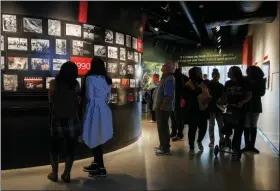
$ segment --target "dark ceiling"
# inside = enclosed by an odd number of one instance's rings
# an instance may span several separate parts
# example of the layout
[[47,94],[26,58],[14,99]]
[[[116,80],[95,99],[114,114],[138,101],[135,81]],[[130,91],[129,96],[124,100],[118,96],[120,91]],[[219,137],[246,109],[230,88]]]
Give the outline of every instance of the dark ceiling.
[[183,47],[206,46],[211,46],[216,45],[217,48],[223,48],[237,44],[242,44],[244,39],[247,34],[248,24],[272,23],[277,15],[277,2],[261,2],[255,1],[248,2],[242,1],[220,2],[222,1],[212,2],[208,1],[204,2],[200,1],[192,2],[178,2],[174,1],[170,2],[166,1],[162,2],[133,2],[134,6],[141,8],[143,12],[148,18],[145,29],[144,40],[148,38],[153,38],[154,40],[163,41],[174,46]]

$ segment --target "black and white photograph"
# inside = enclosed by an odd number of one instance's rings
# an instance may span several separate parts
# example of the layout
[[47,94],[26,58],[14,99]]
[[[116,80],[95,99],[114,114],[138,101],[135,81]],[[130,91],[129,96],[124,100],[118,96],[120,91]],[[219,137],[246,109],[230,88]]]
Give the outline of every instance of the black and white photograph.
[[56,54],[61,55],[66,55],[67,53],[67,43],[65,39],[56,39],[56,46],[55,48]]
[[43,33],[42,20],[42,19],[29,18],[25,17],[23,19],[23,26],[24,32],[29,32],[42,34]]
[[93,50],[93,46],[91,42],[84,41],[83,44],[83,56],[91,56],[92,57],[94,51]]
[[94,55],[97,56],[102,57],[106,57],[106,46],[98,45],[94,45]]
[[113,74],[117,74],[118,70],[118,64],[116,63],[108,63],[107,70],[107,72]]
[[4,56],[1,56],[1,70],[4,70],[5,68],[5,60]]
[[121,76],[125,76],[127,74],[126,63],[122,62],[120,62],[119,67],[119,75]]
[[132,75],[134,75],[134,66],[132,65],[127,65],[127,74]]
[[2,17],[2,23],[3,31],[8,32],[17,32],[17,22],[16,15],[9,15],[3,14]]
[[5,50],[4,46],[5,44],[4,40],[4,36],[2,34],[1,37],[1,51],[4,51]]
[[72,42],[72,54],[76,56],[78,55],[79,56],[83,56],[83,45],[84,41],[74,40]]
[[106,29],[105,32],[105,42],[110,43],[112,44],[113,42],[113,31]]
[[26,57],[8,57],[8,69],[11,70],[28,70],[28,58]]
[[65,59],[53,59],[53,71],[60,71],[62,65],[68,61]]
[[124,48],[120,48],[120,60],[125,61],[126,59],[126,49]]
[[81,29],[81,25],[72,24],[66,23],[66,35],[68,36],[81,37],[81,32],[82,34]]
[[43,87],[43,78],[41,77],[25,77],[24,80],[24,87],[29,90],[40,89],[44,88]]
[[51,80],[55,79],[55,77],[47,77],[46,80],[46,89],[49,89],[49,85]]
[[137,79],[135,81],[136,84],[136,88],[139,88],[140,86],[140,81],[141,80]]
[[108,58],[118,59],[118,49],[119,48],[115,47],[108,46]]
[[117,79],[113,78],[112,81],[112,88],[120,88],[121,80],[122,79]]
[[83,38],[89,40],[94,40],[94,30],[95,26],[86,24],[83,24]]
[[50,44],[49,40],[45,39],[31,39],[31,51],[33,52],[48,53],[50,48]]
[[110,103],[113,103],[114,104],[118,102],[118,94],[117,93],[114,93],[110,94]]
[[119,89],[118,94],[118,105],[123,105],[127,104],[127,100],[128,102],[127,98],[127,94],[126,90],[122,89]]
[[136,87],[136,83],[135,79],[130,79],[130,88],[135,88]]
[[137,50],[137,38],[133,37],[132,36],[132,41],[133,49]]
[[32,70],[47,71],[51,68],[50,67],[49,59],[45,58],[31,58],[31,68]]
[[116,44],[123,45],[124,45],[124,34],[116,32]]
[[126,35],[126,46],[130,48],[131,48],[131,36],[130,35]]
[[53,20],[49,19],[48,22],[48,35],[57,36],[61,36],[61,21],[57,20]]
[[22,38],[12,37],[8,37],[8,50],[14,50],[23,51],[27,51],[28,49],[28,42],[27,38]]
[[5,74],[4,73],[3,78],[4,91],[17,91],[18,87],[18,77],[17,75],[13,75]]
[[128,50],[127,51],[127,59],[129,60],[133,60],[134,58],[133,52]]
[[138,63],[139,59],[139,55],[138,52],[134,52],[134,61]]

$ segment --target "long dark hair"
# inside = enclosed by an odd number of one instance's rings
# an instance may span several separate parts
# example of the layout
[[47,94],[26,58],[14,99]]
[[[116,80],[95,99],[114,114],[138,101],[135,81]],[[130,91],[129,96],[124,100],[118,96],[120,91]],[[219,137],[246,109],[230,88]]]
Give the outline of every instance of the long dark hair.
[[247,68],[246,71],[248,77],[253,80],[262,80],[264,77],[264,72],[257,66],[251,66]]
[[229,72],[231,76],[230,77],[232,81],[232,78],[236,79],[238,81],[242,79],[243,77],[242,71],[241,71],[240,67],[236,66],[232,66],[231,68],[230,66]]
[[76,78],[77,80],[78,74],[78,69],[75,63],[71,62],[72,61],[68,61],[62,65],[59,73],[58,74],[55,78],[57,84],[59,85],[64,84],[69,86],[69,88],[71,88],[76,87],[77,83]]

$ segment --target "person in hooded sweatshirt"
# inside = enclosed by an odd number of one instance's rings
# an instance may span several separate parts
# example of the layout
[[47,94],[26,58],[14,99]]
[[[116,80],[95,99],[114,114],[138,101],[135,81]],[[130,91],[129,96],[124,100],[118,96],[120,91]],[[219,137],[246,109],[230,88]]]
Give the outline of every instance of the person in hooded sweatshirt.
[[255,145],[257,133],[257,124],[259,117],[260,113],[262,113],[262,106],[261,97],[265,95],[266,87],[266,79],[264,78],[264,74],[262,70],[258,67],[256,66],[252,66],[246,69],[247,77],[248,79],[251,87],[252,93],[252,97],[250,101],[244,106],[247,107],[247,112],[245,115],[244,131],[245,143],[245,147],[240,151],[245,152],[250,151],[255,153],[259,153],[259,150],[255,148]]

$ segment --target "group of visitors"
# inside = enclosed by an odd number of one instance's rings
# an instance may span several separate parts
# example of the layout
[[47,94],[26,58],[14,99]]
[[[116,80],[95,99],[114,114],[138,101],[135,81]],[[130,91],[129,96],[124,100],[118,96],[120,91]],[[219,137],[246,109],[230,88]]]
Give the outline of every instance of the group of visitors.
[[[202,70],[198,67],[194,67],[189,70],[189,77],[185,76],[177,65],[172,62],[166,62],[162,68],[162,78],[153,92],[153,110],[156,114],[156,119],[158,130],[160,146],[155,148],[156,155],[170,155],[170,138],[174,141],[180,140],[184,137],[183,132],[184,126],[188,124],[189,155],[195,155],[195,142],[196,142],[199,150],[203,151],[204,148],[202,142],[205,136],[209,123],[209,136],[210,140],[209,147],[213,148],[215,143],[214,128],[216,119],[219,130],[219,143],[220,147],[225,147],[225,135],[231,136],[233,131],[232,146],[233,153],[240,153],[248,151],[259,153],[255,146],[257,131],[257,123],[259,115],[262,111],[261,97],[265,95],[266,83],[263,72],[258,66],[251,66],[246,70],[247,76],[243,76],[241,69],[237,66],[233,66],[229,69],[228,76],[229,80],[224,85],[219,82],[220,76],[218,69],[213,69],[212,74],[212,80],[208,80],[207,74],[202,77]],[[241,143],[244,130],[245,146],[241,151]],[[171,127],[172,131],[169,135],[169,118],[171,118],[172,123]],[[195,140],[198,129],[198,137],[196,141]]]

